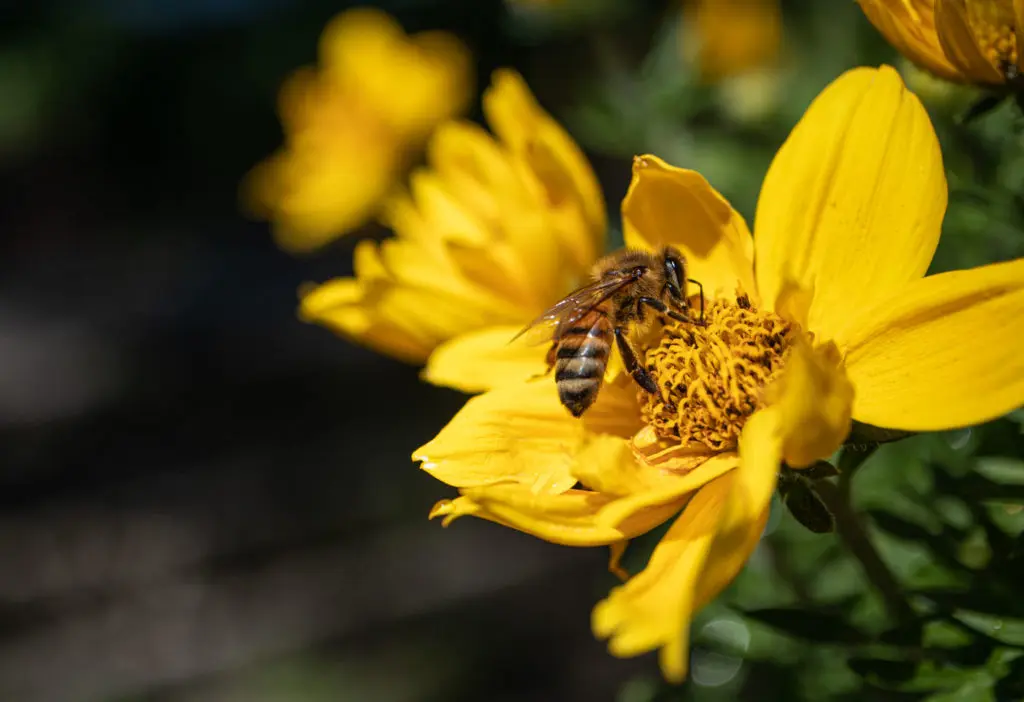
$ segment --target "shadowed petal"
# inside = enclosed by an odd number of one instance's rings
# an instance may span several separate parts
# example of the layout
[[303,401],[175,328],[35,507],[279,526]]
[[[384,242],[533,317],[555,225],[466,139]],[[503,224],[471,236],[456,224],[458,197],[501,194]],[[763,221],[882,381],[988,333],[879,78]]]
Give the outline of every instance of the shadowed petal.
[[851,409],[855,389],[844,372],[839,351],[832,342],[814,349],[808,343],[800,341],[792,348],[781,377],[766,390],[766,399],[773,412],[777,415],[784,459],[791,468],[807,467],[817,460],[826,458],[836,451],[848,435],[851,427]]
[[935,0],[909,0],[905,2],[893,2],[889,0],[857,0],[868,19],[896,49],[918,66],[942,78],[949,80],[964,80],[965,76],[947,59],[939,41],[935,25]]
[[[676,246],[686,256],[689,276],[701,282],[708,297],[733,296],[738,286],[752,297],[757,297],[752,275],[753,245],[749,231],[743,219],[717,191],[697,172],[672,166],[654,156],[646,155],[634,159],[632,180],[622,206],[626,246],[655,250],[666,245]],[[698,291],[691,285],[690,295]]]
[[[996,84],[1004,82],[1004,76],[987,57],[977,41],[979,33],[987,36],[989,32],[977,26],[971,27],[982,17],[971,17],[972,13],[966,4],[967,0],[942,0],[936,3],[935,19],[938,38],[943,49],[950,62],[974,82]],[[996,10],[1003,2],[990,0],[986,2],[974,2],[975,7],[987,6]],[[1012,27],[1012,18],[1008,18],[1011,23],[1007,24],[1007,28]],[[1012,10],[1007,8],[1011,15]]]

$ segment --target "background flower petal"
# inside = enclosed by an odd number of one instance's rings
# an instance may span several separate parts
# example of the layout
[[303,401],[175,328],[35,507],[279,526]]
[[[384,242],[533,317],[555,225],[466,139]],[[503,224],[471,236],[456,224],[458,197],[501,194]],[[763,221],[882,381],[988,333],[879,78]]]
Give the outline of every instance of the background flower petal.
[[946,57],[938,38],[935,23],[935,0],[909,0],[905,2],[894,2],[890,0],[857,0],[869,20],[896,49],[918,66],[942,78],[949,80],[964,80],[964,76]]
[[858,68],[843,74],[815,99],[776,156],[766,176],[758,203],[755,228],[756,274],[761,297],[767,306],[773,306],[787,278],[813,294],[807,322],[820,339],[833,338],[861,308],[924,274],[935,251],[948,196],[939,146],[932,125],[918,99],[907,91],[895,70],[885,65],[879,69]]
[[[996,67],[985,55],[978,43],[976,30],[972,25],[966,0],[940,0],[936,3],[935,16],[937,35],[944,52],[952,64],[974,82],[996,84],[1004,82],[1004,77]],[[987,6],[995,11],[1003,2],[977,2],[976,6]]]
[[[745,221],[717,191],[697,172],[672,166],[651,154],[634,158],[632,180],[622,205],[626,246],[655,250],[666,245],[676,246],[686,256],[689,267],[689,276],[701,282],[708,297],[732,295],[738,286],[753,297],[757,296],[752,274],[753,244]],[[691,294],[698,293],[691,285]]]
[[876,426],[915,431],[939,430],[978,423],[997,417],[1024,404],[1024,356],[1019,348],[1024,335],[1024,258],[1020,260],[931,276],[914,283],[896,297],[860,315],[857,325],[840,345],[845,354],[847,372],[856,389],[853,405],[853,418]]
[[395,325],[386,317],[378,313],[374,306],[365,304],[365,293],[363,285],[353,277],[330,281],[313,289],[304,295],[300,310],[300,317],[306,321],[320,323],[342,336],[377,351],[411,363],[421,363],[426,360],[433,347],[433,342],[412,330]]
[[459,488],[470,488],[512,482],[526,484],[535,493],[558,493],[569,489],[576,481],[572,474],[575,457],[582,448],[586,438],[582,423],[574,419],[559,401],[554,382],[530,381],[501,387],[469,400],[436,437],[413,453],[413,460],[422,462],[422,468],[441,481]]
[[[482,99],[483,109],[488,123],[494,132],[514,154],[518,156],[536,181],[551,207],[564,209],[568,222],[563,221],[557,229],[569,248],[579,253],[581,261],[592,261],[602,249],[607,226],[605,204],[600,185],[584,153],[568,133],[538,104],[520,74],[510,70],[497,70],[492,76],[492,86],[485,91]],[[580,220],[572,227],[573,212],[578,213]]]

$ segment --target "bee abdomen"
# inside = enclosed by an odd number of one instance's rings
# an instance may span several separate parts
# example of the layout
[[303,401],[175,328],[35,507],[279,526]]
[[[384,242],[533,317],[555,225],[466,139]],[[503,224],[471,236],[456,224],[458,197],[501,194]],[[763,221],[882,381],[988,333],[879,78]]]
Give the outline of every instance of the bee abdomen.
[[575,417],[579,418],[596,399],[601,384],[599,379],[568,379],[559,381],[557,386],[561,402]]
[[595,401],[601,386],[610,350],[611,326],[604,315],[596,315],[590,327],[567,330],[560,342],[556,355],[556,380],[561,402],[574,416],[579,417]]

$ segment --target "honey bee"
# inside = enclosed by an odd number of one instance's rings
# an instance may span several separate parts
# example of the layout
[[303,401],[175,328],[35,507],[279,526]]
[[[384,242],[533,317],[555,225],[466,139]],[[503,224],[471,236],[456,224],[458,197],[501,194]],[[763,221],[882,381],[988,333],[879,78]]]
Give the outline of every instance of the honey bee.
[[[545,338],[552,343],[547,358],[549,373],[553,366],[560,400],[574,417],[580,417],[595,401],[601,388],[613,337],[627,371],[639,386],[651,394],[657,392],[657,384],[640,362],[626,337],[629,327],[649,323],[648,308],[661,318],[668,317],[684,323],[704,324],[704,289],[698,281],[687,278],[685,259],[674,247],[666,247],[657,253],[638,250],[624,249],[606,256],[595,264],[591,272],[592,282],[574,291],[548,309],[519,333],[516,338],[532,330],[552,331]],[[700,291],[700,317],[696,320],[690,317],[686,288],[688,282],[696,284]]]

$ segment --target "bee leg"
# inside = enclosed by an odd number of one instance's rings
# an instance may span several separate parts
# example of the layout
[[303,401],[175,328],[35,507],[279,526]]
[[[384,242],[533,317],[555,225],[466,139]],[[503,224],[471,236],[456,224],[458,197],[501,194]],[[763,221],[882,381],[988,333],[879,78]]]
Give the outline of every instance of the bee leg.
[[550,374],[555,365],[557,359],[558,341],[553,342],[546,355],[546,370],[542,373],[535,374],[528,379],[530,380],[534,380],[542,378]]
[[691,324],[703,325],[703,321],[695,320],[680,312],[670,308],[662,301],[655,298],[645,296],[637,298],[637,309],[639,313],[642,304],[654,309],[659,313],[681,322]]
[[654,380],[645,368],[640,365],[633,350],[626,339],[622,327],[614,327],[614,333],[618,348],[621,355],[626,369],[637,384],[646,391],[653,394],[658,392],[658,387]]
[[699,289],[700,299],[700,311],[699,324],[704,326],[705,300],[703,285],[697,280],[693,279],[688,279],[688,282],[691,282],[697,285]]

